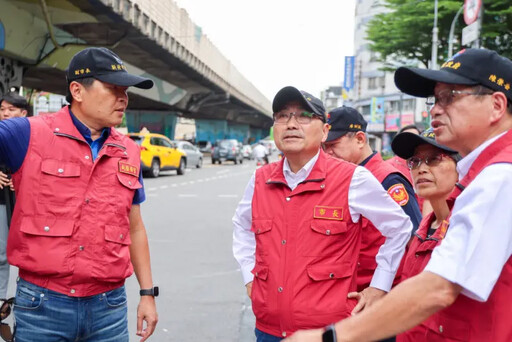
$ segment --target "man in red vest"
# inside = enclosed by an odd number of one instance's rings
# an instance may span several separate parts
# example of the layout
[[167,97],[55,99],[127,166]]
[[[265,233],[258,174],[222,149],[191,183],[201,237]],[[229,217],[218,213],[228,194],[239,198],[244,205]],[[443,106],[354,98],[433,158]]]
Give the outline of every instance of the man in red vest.
[[[332,110],[328,115],[329,131],[323,150],[332,156],[364,167],[372,173],[391,197],[403,210],[409,217],[413,225],[413,234],[418,227],[421,220],[421,214],[412,185],[404,174],[396,168],[382,160],[380,153],[373,151],[369,144],[366,132],[367,124],[362,115],[354,108],[343,106]],[[384,243],[385,239],[373,225],[367,220],[363,218],[363,226],[362,243],[357,273],[358,292],[369,286],[373,274],[376,267],[375,257],[380,247]],[[400,274],[397,274],[396,283],[400,280]]]
[[256,319],[257,342],[278,341],[299,329],[324,327],[342,318],[349,317],[357,302],[355,298],[347,298],[348,293],[357,290],[356,277],[362,227],[362,216],[368,218],[386,238],[376,257],[377,266],[370,285],[362,294],[370,300],[379,298],[390,289],[412,229],[410,220],[367,169],[331,157],[320,149],[328,134],[325,109],[321,101],[310,94],[292,87],[285,87],[278,92],[273,100],[274,140],[279,150],[283,152],[284,158],[277,162],[266,165],[257,170],[248,185],[234,217],[233,253],[241,267],[242,274]]
[[[461,51],[442,65],[440,71],[401,67],[395,72],[395,83],[401,91],[415,96],[426,97],[432,118],[432,126],[438,142],[460,152],[463,157],[458,163],[459,181],[452,196],[455,200],[447,233],[441,245],[434,249],[431,258],[424,271],[394,288],[388,295],[360,314],[336,324],[337,341],[371,341],[405,331],[424,321],[428,317],[438,311],[436,323],[429,331],[428,341],[484,341],[507,342],[512,340],[511,310],[512,290],[512,211],[509,206],[512,186],[512,61],[487,49],[467,49]],[[322,330],[299,332],[288,341],[321,341]],[[451,305],[450,310],[442,310]]]
[[19,268],[14,311],[16,327],[15,341],[128,341],[126,293],[124,287],[125,279],[135,271],[142,290],[137,315],[137,334],[145,341],[154,331],[157,319],[154,296],[159,292],[153,286],[147,237],[140,211],[140,204],[145,198],[140,170],[140,148],[127,137],[112,128],[121,123],[128,103],[127,89],[130,85],[148,90],[153,84],[152,80],[129,74],[118,56],[106,48],[86,48],[73,57],[67,70],[68,100],[71,104],[54,114],[28,118],[15,118],[0,122],[0,163],[6,164],[12,172],[17,201],[15,206],[8,237],[7,252],[9,263]]

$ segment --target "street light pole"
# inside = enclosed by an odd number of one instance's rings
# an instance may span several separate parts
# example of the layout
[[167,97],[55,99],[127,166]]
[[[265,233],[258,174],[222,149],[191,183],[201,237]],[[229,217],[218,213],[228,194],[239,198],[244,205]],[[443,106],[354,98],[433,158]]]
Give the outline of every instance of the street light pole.
[[451,24],[449,36],[448,59],[449,58],[450,59],[452,57],[453,53],[453,49],[454,31],[455,25],[460,15],[464,9],[464,5],[462,5],[459,9],[454,18]]
[[434,21],[434,25],[432,39],[432,52],[431,69],[436,70],[437,68],[437,62],[438,42],[438,29],[437,25],[438,7],[438,0],[435,0]]

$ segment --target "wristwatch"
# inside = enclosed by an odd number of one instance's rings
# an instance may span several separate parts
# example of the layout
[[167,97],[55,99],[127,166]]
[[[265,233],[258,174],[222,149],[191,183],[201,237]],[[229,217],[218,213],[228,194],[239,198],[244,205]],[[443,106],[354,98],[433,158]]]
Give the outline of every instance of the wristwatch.
[[334,324],[328,325],[330,326],[325,327],[324,333],[322,335],[322,342],[337,342],[336,330],[335,329]]
[[159,294],[159,288],[160,287],[156,286],[150,289],[141,289],[140,292],[140,296],[150,296],[157,297]]

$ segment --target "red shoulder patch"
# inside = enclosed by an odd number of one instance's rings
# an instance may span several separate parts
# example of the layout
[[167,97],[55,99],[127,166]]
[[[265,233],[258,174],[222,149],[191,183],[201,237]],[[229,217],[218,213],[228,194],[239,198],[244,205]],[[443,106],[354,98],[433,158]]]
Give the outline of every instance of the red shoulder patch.
[[401,206],[405,206],[407,204],[409,200],[409,196],[403,184],[399,182],[399,184],[392,185],[387,191],[393,200]]
[[137,177],[139,176],[139,169],[137,166],[129,164],[125,162],[121,161],[120,160],[118,166],[119,166],[118,170],[119,172],[131,175]]

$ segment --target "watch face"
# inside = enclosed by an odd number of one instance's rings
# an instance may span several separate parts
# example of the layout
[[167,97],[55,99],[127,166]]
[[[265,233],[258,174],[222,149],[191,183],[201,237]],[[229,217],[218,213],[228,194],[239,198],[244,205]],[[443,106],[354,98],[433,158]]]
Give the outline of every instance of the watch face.
[[323,334],[322,337],[322,342],[336,342],[335,338],[335,334],[333,330],[333,329],[328,328]]
[[155,297],[159,295],[159,287],[157,286],[156,285],[153,289],[153,294]]

